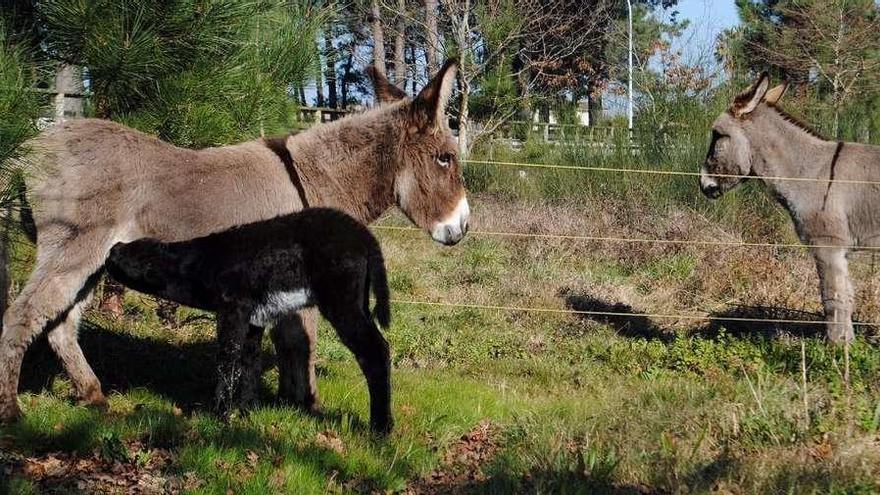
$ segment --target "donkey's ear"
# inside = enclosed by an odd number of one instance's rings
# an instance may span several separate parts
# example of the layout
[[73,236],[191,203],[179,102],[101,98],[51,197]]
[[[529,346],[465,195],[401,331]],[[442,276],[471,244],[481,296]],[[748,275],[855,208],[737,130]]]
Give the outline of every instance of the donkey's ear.
[[789,86],[789,82],[785,82],[781,84],[767,91],[767,92],[764,98],[765,102],[771,105],[776,105],[780,99],[784,96]]
[[769,76],[767,72],[762,72],[756,82],[748,89],[736,97],[731,108],[731,112],[735,117],[740,118],[747,116],[754,111],[763,100],[769,89]]
[[415,115],[425,124],[429,126],[435,126],[444,121],[447,107],[452,91],[455,86],[458,69],[458,60],[453,58],[446,61],[431,81],[427,84],[413,101],[413,108]]
[[388,103],[398,101],[408,96],[405,92],[393,84],[389,82],[385,74],[377,69],[376,67],[371,65],[366,70],[367,74],[373,82],[375,95],[379,103]]

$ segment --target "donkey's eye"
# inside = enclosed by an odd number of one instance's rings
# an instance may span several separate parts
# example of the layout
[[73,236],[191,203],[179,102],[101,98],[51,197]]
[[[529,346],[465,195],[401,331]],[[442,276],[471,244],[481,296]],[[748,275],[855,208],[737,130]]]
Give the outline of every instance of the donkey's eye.
[[438,155],[436,159],[437,163],[442,167],[448,167],[450,164],[452,160],[452,155],[449,153],[443,153],[439,155]]

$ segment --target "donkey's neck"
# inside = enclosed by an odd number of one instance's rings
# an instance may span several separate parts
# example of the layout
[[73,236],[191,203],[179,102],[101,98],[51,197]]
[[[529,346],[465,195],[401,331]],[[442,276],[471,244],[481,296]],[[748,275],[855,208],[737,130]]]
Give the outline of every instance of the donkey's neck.
[[398,154],[402,130],[399,125],[400,105],[386,105],[359,115],[355,115],[327,124],[320,124],[305,132],[291,136],[287,142],[297,172],[302,175],[304,188],[310,206],[326,206],[339,208],[365,223],[371,223],[395,203],[394,184],[400,161]]
[[781,177],[828,179],[831,173],[831,165],[837,146],[836,142],[824,140],[770,106],[761,105],[750,119],[746,132],[754,150],[752,158],[752,170],[755,175],[763,178],[773,193],[788,200],[801,194],[802,189],[816,184],[809,182],[774,179]]

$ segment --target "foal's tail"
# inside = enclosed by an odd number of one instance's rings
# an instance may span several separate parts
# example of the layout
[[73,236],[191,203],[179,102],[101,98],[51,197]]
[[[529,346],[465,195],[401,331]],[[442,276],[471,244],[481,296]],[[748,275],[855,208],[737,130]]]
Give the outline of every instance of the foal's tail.
[[[368,258],[368,267],[370,283],[376,302],[373,312],[373,316],[377,321],[381,327],[386,328],[390,326],[391,315],[390,306],[390,297],[385,266],[381,251],[377,251]],[[368,292],[371,289],[367,288]]]

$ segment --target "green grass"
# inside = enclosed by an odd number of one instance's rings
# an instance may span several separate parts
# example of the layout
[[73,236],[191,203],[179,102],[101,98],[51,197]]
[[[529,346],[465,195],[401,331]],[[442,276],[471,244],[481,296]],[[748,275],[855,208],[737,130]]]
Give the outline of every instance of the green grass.
[[[774,332],[754,324],[749,329],[646,319],[593,320],[567,315],[396,304],[388,339],[392,345],[395,432],[382,441],[367,432],[367,397],[365,383],[350,355],[325,325],[319,334],[319,388],[325,413],[315,417],[272,403],[277,377],[273,369],[264,378],[263,407],[223,425],[207,412],[212,390],[213,331],[211,322],[190,311],[180,311],[187,324],[173,330],[159,326],[150,300],[129,293],[124,322],[110,321],[93,312],[80,335],[83,346],[111,399],[107,413],[76,406],[69,401],[70,387],[44,342],[37,342],[26,360],[21,401],[26,416],[22,422],[0,429],[1,461],[11,466],[61,453],[121,462],[125,466],[147,465],[161,451],[170,453],[170,462],[153,471],[193,493],[336,493],[416,490],[432,480],[446,489],[474,493],[869,493],[880,491],[880,453],[877,446],[880,423],[880,358],[873,333],[862,334],[850,349],[850,381],[843,382],[844,352],[798,330]],[[638,309],[677,312],[747,301],[756,290],[774,302],[797,299],[800,309],[814,310],[818,303],[802,253],[758,256],[751,252],[720,255],[705,250],[627,247],[471,236],[455,249],[435,246],[420,233],[381,232],[395,298],[563,308],[573,293],[585,298],[570,304],[634,304]],[[474,217],[487,229],[502,229],[514,203],[485,194],[474,197]],[[17,468],[3,482],[11,493],[69,492],[73,480],[40,481]],[[462,437],[484,424],[490,425],[489,454],[460,466]],[[671,229],[676,215],[654,208],[647,213],[613,207],[601,214],[630,217]],[[774,217],[755,216],[740,229],[785,237]],[[605,206],[561,206],[573,218]],[[27,248],[16,252],[20,276],[30,259]],[[805,342],[807,388],[801,384],[801,341]],[[555,209],[541,215],[548,224],[559,221]],[[877,319],[870,308],[864,319]]]

